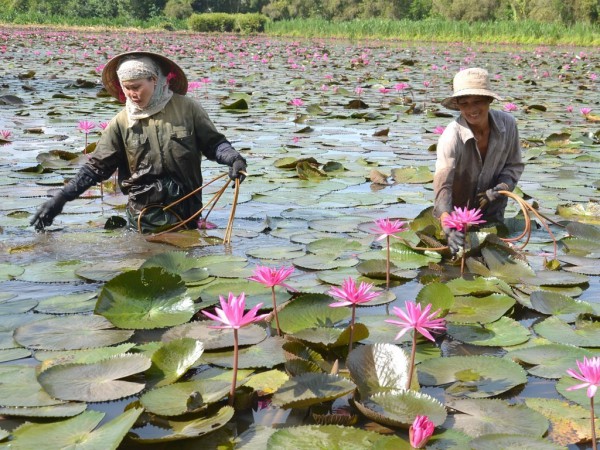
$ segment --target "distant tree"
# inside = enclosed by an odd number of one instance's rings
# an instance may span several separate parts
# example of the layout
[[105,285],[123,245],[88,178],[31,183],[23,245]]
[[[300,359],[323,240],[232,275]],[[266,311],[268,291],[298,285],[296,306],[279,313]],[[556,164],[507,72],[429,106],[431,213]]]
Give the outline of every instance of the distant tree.
[[191,16],[194,12],[191,4],[191,0],[168,0],[165,7],[164,11],[164,15],[169,18],[180,19],[185,19]]
[[475,3],[471,0],[433,0],[432,9],[433,13],[450,20],[460,20],[469,22],[482,21],[486,21],[495,19],[495,14],[498,9],[500,4],[499,0],[480,0]]

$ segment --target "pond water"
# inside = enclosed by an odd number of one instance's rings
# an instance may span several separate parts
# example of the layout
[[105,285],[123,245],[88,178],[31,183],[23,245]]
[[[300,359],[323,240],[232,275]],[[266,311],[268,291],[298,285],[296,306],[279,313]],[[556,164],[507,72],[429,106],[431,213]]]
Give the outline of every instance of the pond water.
[[[495,89],[507,100],[493,106],[500,109],[507,102],[515,104],[527,164],[519,189],[539,204],[540,211],[558,221],[557,208],[578,203],[584,212],[572,220],[598,225],[598,174],[600,170],[599,125],[593,114],[600,110],[599,83],[595,75],[600,65],[598,49],[386,42],[348,42],[339,40],[297,41],[259,37],[213,36],[158,32],[153,33],[39,30],[0,27],[0,130],[11,131],[0,149],[0,302],[38,300],[82,292],[96,293],[104,286],[101,275],[88,279],[64,275],[60,263],[71,262],[89,273],[133,269],[154,255],[182,249],[190,257],[225,254],[246,258],[248,269],[258,264],[297,266],[291,283],[297,288],[306,282],[314,292],[325,292],[328,286],[319,279],[319,272],[293,263],[298,254],[277,253],[280,247],[301,246],[325,237],[369,240],[368,224],[377,218],[390,217],[411,221],[432,204],[431,179],[407,179],[385,186],[370,182],[372,169],[390,176],[393,170],[420,167],[432,172],[435,158],[436,127],[444,127],[452,118],[437,102],[450,93],[452,75],[463,66],[482,66],[492,74]],[[203,80],[201,87],[189,94],[198,98],[217,125],[248,160],[250,176],[242,186],[231,245],[208,244],[206,237],[222,237],[231,210],[232,192],[228,190],[207,219],[218,228],[200,232],[196,246],[180,248],[124,230],[105,230],[104,224],[111,216],[123,216],[124,197],[107,184],[102,197],[98,186],[71,203],[44,234],[27,225],[34,210],[86,160],[81,150],[98,139],[98,127],[87,135],[78,130],[79,120],[108,121],[122,106],[100,94],[99,71],[112,55],[141,48],[169,55],[183,67],[190,80]],[[406,300],[414,300],[431,276],[446,281],[460,276],[456,266],[437,267],[414,267],[414,278],[392,284],[391,291],[396,300],[389,305],[359,309],[362,316],[383,314]],[[269,408],[239,413],[227,432],[240,433],[253,424],[308,424],[305,410]],[[300,181],[297,172],[277,165],[280,158],[315,158],[319,164],[340,163],[345,170],[330,173],[319,180]],[[562,398],[555,389],[556,381],[528,375],[527,383],[499,396],[516,404],[527,398]],[[469,345],[445,336],[437,342],[443,356],[474,355],[504,356],[505,348]],[[544,253],[552,250],[547,232],[536,229],[527,248],[527,261],[535,271],[543,270]],[[592,273],[574,297],[600,311],[600,277]],[[548,316],[517,304],[511,316],[534,335],[533,326]],[[121,413],[131,399],[89,405],[90,409],[108,412],[102,423]],[[207,181],[224,171],[216,163],[206,162],[203,173]],[[447,394],[442,387],[425,387],[421,390],[443,402]],[[223,109],[237,98],[248,98],[249,110]],[[19,418],[0,418],[0,427],[11,431],[20,422]],[[364,110],[347,107],[357,96],[368,105]],[[26,358],[0,363],[36,365],[38,360]],[[552,227],[558,239],[568,236],[564,229]],[[570,442],[569,449],[586,449],[592,446]],[[581,256],[598,260],[598,248]],[[289,101],[300,98],[305,105],[295,109]],[[374,424],[362,418],[361,427],[371,429]],[[273,249],[277,257],[265,257],[264,249]],[[579,109],[592,108],[591,117],[584,116]],[[508,216],[518,213],[515,205],[509,205]],[[140,340],[150,340],[146,334],[135,333]],[[347,406],[346,397],[333,405]],[[129,441],[121,448],[138,448]],[[25,274],[12,275],[16,266]],[[206,199],[217,188],[207,188]],[[179,441],[170,448],[186,446]]]

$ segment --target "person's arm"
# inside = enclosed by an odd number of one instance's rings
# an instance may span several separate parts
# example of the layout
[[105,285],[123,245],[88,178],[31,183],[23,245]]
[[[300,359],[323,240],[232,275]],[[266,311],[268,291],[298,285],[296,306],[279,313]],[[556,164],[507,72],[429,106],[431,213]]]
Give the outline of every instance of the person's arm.
[[118,140],[118,130],[113,120],[108,128],[104,131],[94,153],[86,163],[70,181],[51,198],[41,205],[32,218],[29,224],[35,227],[36,231],[42,231],[46,226],[50,226],[57,215],[61,213],[66,202],[71,201],[77,198],[88,189],[98,183],[110,177],[116,168],[118,163],[118,157],[114,145]]
[[448,133],[445,133],[439,138],[436,151],[437,155],[433,184],[434,192],[434,208],[433,213],[435,217],[442,218],[442,214],[449,214],[453,209],[452,189],[454,180],[456,159],[456,139]]
[[229,166],[229,177],[233,180],[238,179],[241,183],[245,178],[247,165],[246,161],[225,137],[222,133],[218,132],[215,126],[204,109],[198,104],[195,112],[196,128],[199,132],[203,153],[209,160],[213,160],[220,164]]

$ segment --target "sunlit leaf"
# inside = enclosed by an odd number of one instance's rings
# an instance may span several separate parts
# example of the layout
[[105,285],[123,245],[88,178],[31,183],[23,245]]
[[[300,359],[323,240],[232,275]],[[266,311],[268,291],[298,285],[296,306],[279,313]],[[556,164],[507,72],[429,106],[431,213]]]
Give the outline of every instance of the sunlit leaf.
[[73,400],[93,402],[114,400],[138,393],[144,388],[144,383],[123,380],[121,379],[146,370],[150,367],[151,363],[149,359],[142,355],[120,355],[94,363],[86,364],[69,364],[52,366],[41,373],[38,377],[39,382],[51,396],[64,400]]
[[112,279],[103,286],[98,298],[95,313],[105,317],[116,326],[123,328],[140,329],[156,328],[177,325],[187,322],[197,310],[191,298],[187,295],[185,286],[180,276],[156,267],[149,268],[126,272]]
[[349,393],[357,387],[350,381],[337,375],[306,373],[291,378],[273,394],[273,403],[283,408],[301,408],[331,400],[333,400]]

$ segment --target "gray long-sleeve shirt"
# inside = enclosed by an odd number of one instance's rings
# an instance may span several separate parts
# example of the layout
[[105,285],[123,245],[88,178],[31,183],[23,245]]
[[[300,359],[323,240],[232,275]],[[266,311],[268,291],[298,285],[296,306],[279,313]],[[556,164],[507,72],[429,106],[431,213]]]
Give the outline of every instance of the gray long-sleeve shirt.
[[[434,215],[439,218],[443,212],[452,212],[454,206],[474,208],[478,206],[476,195],[501,183],[506,183],[509,190],[513,190],[519,180],[524,168],[522,160],[518,130],[515,119],[509,114],[501,111],[489,110],[490,132],[486,157],[484,162],[476,145],[475,137],[464,117],[460,116],[445,129],[437,143],[437,157],[434,178]],[[504,197],[488,205],[483,212],[483,217],[487,222],[502,221],[508,198]]]

